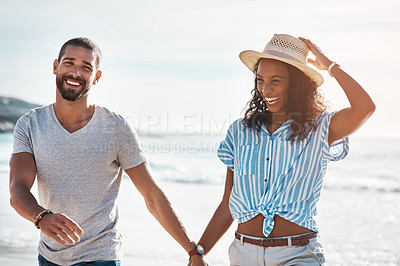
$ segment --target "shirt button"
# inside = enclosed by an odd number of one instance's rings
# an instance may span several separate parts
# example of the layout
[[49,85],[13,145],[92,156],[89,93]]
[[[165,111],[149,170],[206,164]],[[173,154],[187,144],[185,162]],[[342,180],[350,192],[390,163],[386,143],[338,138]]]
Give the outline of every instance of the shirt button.
[[267,157],[266,160],[269,161],[269,157]]
[[267,179],[264,179],[265,182],[267,182]]

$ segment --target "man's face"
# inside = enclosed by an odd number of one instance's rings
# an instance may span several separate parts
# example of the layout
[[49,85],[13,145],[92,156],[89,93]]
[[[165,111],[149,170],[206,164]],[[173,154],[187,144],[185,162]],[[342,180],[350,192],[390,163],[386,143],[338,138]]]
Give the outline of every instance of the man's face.
[[60,61],[56,60],[54,62],[53,71],[56,76],[56,84],[59,92],[64,99],[70,101],[75,101],[86,95],[90,89],[92,85],[95,85],[101,76],[101,71],[97,70],[95,66],[95,59],[93,52],[83,47],[70,45],[66,48],[65,53],[61,58]]

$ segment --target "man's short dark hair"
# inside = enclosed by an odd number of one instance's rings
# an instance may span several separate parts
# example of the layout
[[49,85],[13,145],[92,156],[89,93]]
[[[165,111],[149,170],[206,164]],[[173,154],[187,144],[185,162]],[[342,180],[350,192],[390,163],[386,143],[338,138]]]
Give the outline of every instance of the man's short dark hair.
[[66,48],[69,46],[77,46],[85,48],[93,52],[95,57],[95,61],[96,69],[100,69],[99,68],[102,58],[102,54],[98,45],[93,41],[86,37],[79,37],[68,40],[61,48],[58,57],[58,61],[60,61],[62,57],[65,53]]

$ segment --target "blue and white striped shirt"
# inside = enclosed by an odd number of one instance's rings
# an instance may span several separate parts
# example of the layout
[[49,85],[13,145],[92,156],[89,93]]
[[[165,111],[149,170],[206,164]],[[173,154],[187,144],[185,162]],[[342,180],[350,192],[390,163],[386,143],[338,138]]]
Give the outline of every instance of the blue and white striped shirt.
[[316,206],[319,199],[323,181],[328,161],[335,161],[343,159],[348,154],[349,142],[347,137],[334,143],[329,147],[328,140],[329,124],[334,113],[323,113],[317,117],[317,131],[312,131],[301,141],[289,142],[291,119],[271,135],[263,124],[260,133],[242,124],[241,119],[236,120],[229,128],[225,139],[220,144],[218,151],[218,158],[234,172],[234,182],[230,196],[229,206],[233,218],[238,219],[238,223],[246,222],[261,213],[265,218],[263,232],[265,236],[269,235],[274,226],[273,218],[275,214],[301,226],[319,232],[314,217],[317,213]]

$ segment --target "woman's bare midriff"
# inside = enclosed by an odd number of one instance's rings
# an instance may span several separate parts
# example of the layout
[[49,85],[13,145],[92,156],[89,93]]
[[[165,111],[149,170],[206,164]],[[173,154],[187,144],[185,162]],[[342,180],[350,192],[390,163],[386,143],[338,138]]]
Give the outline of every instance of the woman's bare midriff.
[[[272,231],[268,237],[282,237],[286,236],[302,234],[306,233],[313,232],[313,231],[306,228],[298,225],[287,220],[275,214],[274,219],[275,223],[274,227]],[[252,219],[244,223],[238,224],[238,232],[242,234],[258,237],[265,237],[263,230],[264,216],[260,214]]]

